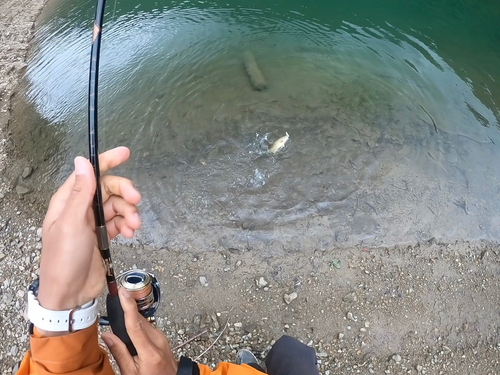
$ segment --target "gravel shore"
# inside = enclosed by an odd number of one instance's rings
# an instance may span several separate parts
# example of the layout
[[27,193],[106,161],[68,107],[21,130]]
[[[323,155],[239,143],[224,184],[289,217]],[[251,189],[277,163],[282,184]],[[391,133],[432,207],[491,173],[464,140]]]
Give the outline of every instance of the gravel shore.
[[[211,366],[220,361],[234,361],[236,352],[242,348],[249,348],[263,359],[270,347],[283,333],[294,336],[316,349],[321,374],[500,374],[500,328],[499,321],[500,291],[500,248],[497,244],[479,241],[444,244],[431,240],[425,243],[391,248],[362,248],[290,249],[283,253],[265,256],[248,249],[221,248],[209,253],[193,253],[161,248],[113,246],[116,268],[121,271],[135,266],[152,270],[162,283],[163,299],[156,324],[169,338],[176,354],[185,354]],[[28,325],[25,312],[27,287],[37,275],[42,232],[40,228],[47,202],[47,194],[38,194],[35,169],[29,154],[18,153],[10,139],[11,107],[19,79],[25,71],[25,63],[35,20],[47,0],[3,0],[0,6],[0,196],[0,338],[0,372],[9,375],[28,348]],[[186,344],[187,340],[199,334],[198,338]]]

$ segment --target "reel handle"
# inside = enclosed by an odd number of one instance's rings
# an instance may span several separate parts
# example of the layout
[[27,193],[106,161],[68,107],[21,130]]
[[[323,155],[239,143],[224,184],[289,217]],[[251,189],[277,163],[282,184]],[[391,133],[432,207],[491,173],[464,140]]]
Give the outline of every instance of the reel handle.
[[109,323],[112,329],[113,333],[123,341],[126,345],[129,352],[132,356],[136,356],[137,352],[126,330],[124,318],[124,312],[121,305],[118,295],[114,296],[107,294],[106,304],[107,310]]

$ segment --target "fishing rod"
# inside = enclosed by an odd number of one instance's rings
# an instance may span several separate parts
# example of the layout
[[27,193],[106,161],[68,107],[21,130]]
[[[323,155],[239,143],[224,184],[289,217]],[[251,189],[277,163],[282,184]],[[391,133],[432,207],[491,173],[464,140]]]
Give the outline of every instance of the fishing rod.
[[112,263],[103,205],[100,177],[98,142],[98,85],[100,50],[105,0],[97,0],[92,39],[89,81],[88,106],[88,136],[90,161],[93,167],[96,183],[96,189],[93,202],[93,206],[98,246],[105,267],[108,292],[106,303],[108,317],[99,321],[110,324],[114,334],[118,336],[126,345],[131,355],[137,355],[136,350],[125,328],[124,313],[118,295],[118,286],[125,287],[136,301],[140,313],[153,322],[153,316],[159,305],[160,299],[160,290],[159,285],[154,275],[142,270],[130,270],[123,273],[116,278]]

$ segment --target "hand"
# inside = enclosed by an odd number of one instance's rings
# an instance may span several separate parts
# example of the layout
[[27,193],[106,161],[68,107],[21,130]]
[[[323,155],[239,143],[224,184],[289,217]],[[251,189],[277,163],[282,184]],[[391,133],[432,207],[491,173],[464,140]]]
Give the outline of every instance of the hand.
[[[75,170],[52,198],[43,224],[42,248],[40,268],[40,282],[38,300],[42,307],[52,310],[68,310],[89,302],[98,296],[104,287],[105,272],[97,244],[92,204],[96,186],[93,168],[89,161],[82,157],[76,157],[75,162]],[[129,179],[113,176],[102,176],[101,181],[107,232],[110,239],[120,234],[130,239],[141,224],[136,206],[142,198]],[[130,152],[126,147],[119,147],[101,154],[99,158],[102,173],[125,162],[129,158]]]
[[174,357],[168,342],[164,335],[153,327],[138,311],[136,302],[124,288],[119,288],[119,297],[124,313],[125,324],[127,332],[137,352],[137,356],[132,357],[129,352],[125,344],[115,335],[109,332],[102,335],[104,341],[118,364],[122,375],[173,375],[177,374],[178,364]]

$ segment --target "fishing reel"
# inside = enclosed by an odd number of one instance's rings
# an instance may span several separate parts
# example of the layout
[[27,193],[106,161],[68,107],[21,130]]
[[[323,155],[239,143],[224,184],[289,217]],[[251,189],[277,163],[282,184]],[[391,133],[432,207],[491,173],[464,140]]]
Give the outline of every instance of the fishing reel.
[[161,295],[159,283],[153,274],[140,269],[133,269],[124,272],[117,276],[117,285],[126,289],[134,299],[136,301],[139,312],[146,318],[151,321],[154,321],[154,314],[159,306]]
[[[154,274],[140,269],[133,269],[123,272],[117,276],[116,281],[117,285],[126,289],[134,299],[136,301],[139,313],[151,322],[155,321],[154,315],[160,305],[161,295],[160,286]],[[99,323],[101,325],[110,325],[108,317],[101,317]]]

